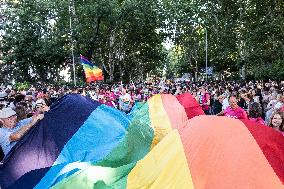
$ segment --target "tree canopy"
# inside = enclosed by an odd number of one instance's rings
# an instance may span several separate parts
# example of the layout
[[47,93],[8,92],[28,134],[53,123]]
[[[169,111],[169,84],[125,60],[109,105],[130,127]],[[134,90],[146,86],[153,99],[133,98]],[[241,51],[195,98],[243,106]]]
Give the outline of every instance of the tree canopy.
[[[185,72],[194,75],[204,70],[205,62],[205,37],[206,31],[208,36],[208,65],[214,68],[214,72],[221,72],[228,71],[237,73],[239,69],[246,68],[248,75],[257,79],[284,79],[284,2],[280,0],[268,0],[264,2],[259,0],[225,0],[176,0],[143,0],[55,0],[51,1],[41,0],[5,0],[0,7],[0,42],[0,56],[1,72],[0,81],[14,80],[20,82],[45,82],[52,83],[61,81],[60,71],[71,66],[72,48],[76,59],[76,78],[83,80],[83,72],[78,59],[80,54],[84,55],[104,71],[105,78],[110,81],[144,79],[147,73],[161,76],[165,70],[167,76],[178,76]],[[166,48],[165,43],[170,44],[170,48]]]

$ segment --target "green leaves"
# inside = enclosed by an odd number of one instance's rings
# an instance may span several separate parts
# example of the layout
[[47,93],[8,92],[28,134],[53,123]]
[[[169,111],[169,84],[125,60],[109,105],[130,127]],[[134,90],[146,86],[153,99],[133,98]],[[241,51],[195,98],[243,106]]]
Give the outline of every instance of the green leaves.
[[[58,70],[63,66],[61,66],[64,55],[62,48],[64,45],[64,41],[58,40],[58,36],[55,35],[56,31],[51,24],[52,19],[56,17],[55,11],[51,9],[52,4],[45,1],[34,1],[22,0],[17,3],[13,1],[7,2],[7,8],[5,12],[7,19],[6,26],[4,27],[5,33],[3,40],[3,48],[4,61],[8,66],[6,72],[10,73],[7,77],[12,76],[18,81],[23,82],[21,81],[34,82],[41,81],[48,82],[55,81],[58,76]],[[59,53],[61,56],[57,57]]]
[[[183,49],[179,59],[181,62],[176,64],[182,68],[184,63],[188,62],[188,71],[192,70],[194,61],[198,67],[204,67],[205,63],[205,28],[208,33],[208,52],[209,66],[213,66],[215,71],[222,71],[229,68],[233,72],[237,72],[244,64],[255,77],[254,68],[260,65],[271,65],[280,60],[284,60],[284,39],[283,35],[284,19],[284,1],[262,1],[256,0],[242,1],[214,0],[188,1],[180,0],[174,2],[170,0],[164,0],[164,5],[170,14],[167,14],[169,22],[168,23],[171,32],[171,40]],[[271,74],[261,76],[268,78],[276,78]],[[278,72],[273,72],[277,75],[282,75]]]
[[[179,0],[175,1],[171,0],[85,0],[81,1],[73,0],[55,0],[51,1],[41,0],[32,1],[28,0],[7,0],[5,4],[5,9],[1,9],[1,13],[6,16],[0,18],[3,38],[0,45],[3,63],[1,74],[2,80],[14,78],[18,81],[25,80],[31,82],[41,81],[46,82],[60,82],[59,71],[68,66],[67,61],[71,56],[71,48],[74,43],[74,53],[77,58],[81,53],[90,59],[101,68],[104,68],[105,78],[111,81],[116,80],[129,80],[137,78],[143,78],[149,72],[161,75],[164,68],[168,68],[168,75],[180,75],[188,71],[193,75],[200,72],[205,65],[205,30],[208,34],[208,65],[214,67],[214,71],[221,71],[229,69],[233,72],[237,72],[244,65],[254,77],[280,78],[282,74],[280,66],[284,59],[284,2],[279,0],[275,1],[269,0],[264,2],[259,0],[237,1],[229,0]],[[263,70],[267,69],[266,65],[275,65],[275,70],[258,76],[254,68],[261,66]],[[77,78],[84,79],[80,65],[76,63]],[[168,51],[161,44],[167,40],[172,44],[173,48]],[[70,19],[73,25],[70,29]]]

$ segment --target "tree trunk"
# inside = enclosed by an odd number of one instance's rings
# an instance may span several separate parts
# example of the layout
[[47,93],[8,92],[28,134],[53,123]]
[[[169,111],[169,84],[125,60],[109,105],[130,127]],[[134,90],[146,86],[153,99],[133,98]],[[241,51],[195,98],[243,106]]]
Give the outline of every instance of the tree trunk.
[[109,40],[109,47],[108,62],[110,69],[110,74],[109,72],[110,78],[110,82],[113,82],[114,78],[114,59],[113,50],[114,42],[115,38],[114,33],[112,30]]
[[132,81],[132,76],[133,78],[132,73],[133,72],[130,72],[129,75],[129,82]]
[[144,71],[144,67],[141,65],[140,69],[138,70],[140,70],[140,74],[139,78],[140,78],[142,82],[144,78],[144,73],[145,75]]
[[198,67],[197,60],[195,60],[195,82],[199,81],[198,80]]
[[121,61],[119,64],[119,70],[120,74],[119,78],[120,76],[120,81],[122,81],[123,77],[123,72],[121,64]]
[[113,69],[110,69],[109,78],[110,82],[113,82],[114,78],[114,74]]

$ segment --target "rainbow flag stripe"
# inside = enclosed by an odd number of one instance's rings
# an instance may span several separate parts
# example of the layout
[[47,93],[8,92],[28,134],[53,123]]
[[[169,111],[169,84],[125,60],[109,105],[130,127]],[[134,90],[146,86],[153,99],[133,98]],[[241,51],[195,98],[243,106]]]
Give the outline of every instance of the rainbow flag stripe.
[[102,80],[104,79],[102,70],[97,67],[91,63],[88,59],[81,55],[80,54],[81,65],[82,63],[83,67],[85,73],[86,81],[89,83],[93,81],[97,81]]
[[[0,187],[5,188],[120,188],[186,188],[193,189],[264,188],[284,188],[284,139],[282,134],[270,128],[250,122],[225,117],[205,116],[197,102],[188,93],[177,97],[170,95],[156,95],[143,105],[137,106],[130,116],[119,111],[77,95],[66,96],[53,106],[44,119],[16,145],[4,160],[4,164],[0,168]],[[63,110],[70,110],[67,115]]]

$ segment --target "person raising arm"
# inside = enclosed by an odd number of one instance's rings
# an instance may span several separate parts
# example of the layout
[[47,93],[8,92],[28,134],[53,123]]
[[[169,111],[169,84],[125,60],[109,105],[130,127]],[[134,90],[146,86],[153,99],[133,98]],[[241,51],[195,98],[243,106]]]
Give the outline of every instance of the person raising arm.
[[44,115],[42,114],[35,116],[29,121],[28,122],[22,121],[17,123],[17,116],[15,111],[10,108],[3,108],[0,112],[0,121],[2,125],[0,129],[0,144],[5,155],[9,154],[8,153],[17,142],[40,120],[43,119]]
[[17,131],[13,133],[9,136],[9,138],[11,142],[20,140],[25,134],[28,131],[38,122],[36,121],[43,119],[43,114],[40,114],[38,115],[34,117],[33,117],[32,121],[27,124],[23,126]]

